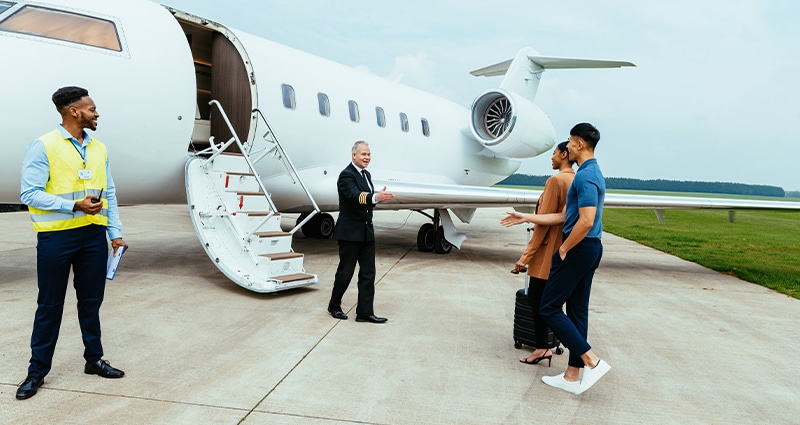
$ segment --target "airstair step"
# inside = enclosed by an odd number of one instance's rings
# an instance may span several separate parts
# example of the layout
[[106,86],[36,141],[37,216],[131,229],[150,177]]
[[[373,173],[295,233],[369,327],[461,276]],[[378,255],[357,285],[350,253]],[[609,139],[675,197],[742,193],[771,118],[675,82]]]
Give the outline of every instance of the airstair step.
[[226,171],[226,174],[234,176],[246,176],[253,177],[256,176],[252,173],[246,172]]
[[279,253],[261,254],[261,256],[268,258],[273,261],[280,260],[303,257],[303,253],[289,252],[285,252],[283,253]]
[[278,280],[284,283],[301,280],[313,279],[317,277],[314,275],[303,273],[296,273],[280,276],[273,277]]
[[243,157],[244,155],[240,152],[235,152],[225,151],[221,153],[220,154],[220,155],[229,156],[234,156]]
[[255,235],[262,238],[281,237],[292,236],[292,234],[288,232],[256,232]]
[[262,192],[236,192],[237,196],[264,196],[264,193]]
[[[249,216],[252,217],[261,217],[269,215],[271,213],[268,211],[251,211],[241,210],[235,212],[239,214],[244,214]],[[273,217],[280,217],[280,213],[273,213]]]

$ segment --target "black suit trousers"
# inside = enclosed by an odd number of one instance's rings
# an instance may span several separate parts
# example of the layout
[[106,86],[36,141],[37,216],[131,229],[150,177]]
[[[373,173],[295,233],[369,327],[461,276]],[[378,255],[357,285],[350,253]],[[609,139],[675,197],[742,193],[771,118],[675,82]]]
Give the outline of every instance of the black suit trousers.
[[376,275],[375,258],[375,241],[362,241],[358,242],[339,240],[339,253],[340,261],[335,276],[331,299],[328,308],[333,311],[341,309],[342,298],[350,283],[354,274],[356,263],[359,267],[358,280],[358,304],[356,310],[357,316],[362,317],[373,315],[373,303],[375,288],[374,284]]

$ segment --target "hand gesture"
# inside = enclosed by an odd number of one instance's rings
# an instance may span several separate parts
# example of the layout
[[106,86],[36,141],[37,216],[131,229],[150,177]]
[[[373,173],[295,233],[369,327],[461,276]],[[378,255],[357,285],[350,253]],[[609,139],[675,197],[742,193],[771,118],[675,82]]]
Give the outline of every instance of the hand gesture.
[[394,195],[391,193],[386,191],[388,187],[384,186],[382,190],[376,194],[376,199],[378,202],[382,202],[389,201],[393,199],[394,199]]
[[526,222],[524,214],[515,211],[513,212],[507,212],[507,216],[501,219],[500,223],[505,227],[510,227],[516,225],[521,224]]

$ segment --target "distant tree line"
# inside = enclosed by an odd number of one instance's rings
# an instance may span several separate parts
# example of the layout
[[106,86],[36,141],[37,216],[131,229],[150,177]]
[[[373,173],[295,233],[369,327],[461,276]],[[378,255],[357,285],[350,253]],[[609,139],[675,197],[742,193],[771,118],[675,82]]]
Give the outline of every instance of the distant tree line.
[[[755,185],[739,183],[719,182],[681,181],[659,179],[653,180],[646,180],[627,178],[606,177],[606,185],[607,189],[660,191],[675,192],[694,192],[777,197],[786,198],[787,194],[781,187],[765,185]],[[513,174],[497,184],[503,185],[534,186],[544,186],[548,176]]]

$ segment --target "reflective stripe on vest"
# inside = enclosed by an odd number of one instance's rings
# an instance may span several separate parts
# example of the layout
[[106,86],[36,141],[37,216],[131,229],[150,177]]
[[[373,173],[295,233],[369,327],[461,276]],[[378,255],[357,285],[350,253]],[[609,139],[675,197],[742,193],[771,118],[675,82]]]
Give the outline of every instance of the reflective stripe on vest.
[[[49,179],[45,187],[45,192],[70,201],[79,201],[88,196],[97,196],[106,186],[107,181],[105,164],[107,156],[106,148],[98,139],[93,139],[86,145],[86,165],[81,157],[75,146],[70,140],[63,137],[57,129],[39,138],[45,148],[50,169]],[[77,228],[92,224],[107,226],[108,222],[107,213],[108,206],[104,190],[102,202],[103,207],[100,213],[95,215],[87,215],[80,211],[68,212],[41,210],[33,207],[28,207],[34,228],[38,232],[57,231]],[[86,180],[79,179],[77,172],[82,169],[90,170],[93,178]]]

